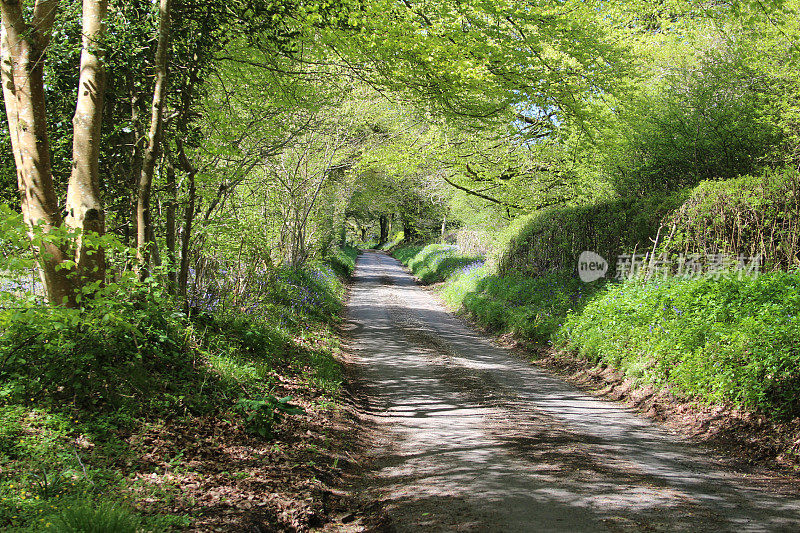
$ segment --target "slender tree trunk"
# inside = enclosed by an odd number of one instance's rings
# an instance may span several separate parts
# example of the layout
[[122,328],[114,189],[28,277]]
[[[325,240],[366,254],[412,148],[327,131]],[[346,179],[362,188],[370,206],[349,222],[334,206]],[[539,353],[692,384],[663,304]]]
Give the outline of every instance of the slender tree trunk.
[[166,209],[166,244],[167,260],[169,265],[168,276],[171,291],[174,291],[177,281],[176,256],[176,220],[177,198],[178,189],[177,187],[175,169],[172,160],[168,157],[166,163],[166,175],[167,181],[168,203]]
[[178,146],[179,155],[182,168],[188,173],[188,193],[189,197],[184,216],[184,226],[182,234],[181,248],[180,267],[178,279],[178,289],[181,296],[185,299],[188,291],[188,279],[190,259],[189,255],[193,221],[195,214],[196,193],[195,178],[197,171],[191,164],[185,154],[182,144],[179,141]]
[[389,223],[387,215],[380,215],[379,219],[380,229],[380,233],[379,246],[384,244],[388,241],[389,227]]
[[[2,17],[2,85],[16,167],[24,221],[31,227],[30,237],[34,237],[33,227],[38,225],[46,233],[60,227],[63,222],[54,189],[47,127],[43,73],[45,52],[50,39],[58,0],[41,0],[36,2],[31,23],[24,21],[21,2],[11,0],[1,0],[0,13]],[[57,305],[74,305],[74,291],[68,268],[59,268],[67,258],[66,247],[52,242],[42,242],[37,251],[41,276],[51,303]]]
[[137,187],[137,203],[136,212],[138,276],[143,280],[148,274],[148,265],[150,261],[152,237],[152,217],[150,209],[150,201],[153,178],[161,144],[161,138],[163,126],[163,113],[166,95],[167,77],[167,51],[169,43],[171,0],[160,0],[160,14],[159,35],[155,61],[156,77],[153,97],[151,121],[147,142],[143,157],[142,168]]
[[144,135],[140,125],[140,112],[139,108],[140,94],[132,77],[129,86],[129,93],[131,110],[132,138],[130,158],[130,171],[129,184],[131,193],[129,199],[129,219],[126,225],[126,243],[130,246],[134,245],[136,239],[135,235],[136,231],[136,199],[138,182],[142,167],[142,142]]
[[103,106],[106,78],[103,61],[104,49],[102,45],[107,7],[107,0],[83,0],[83,35],[78,96],[73,122],[73,161],[67,196],[67,213],[66,222],[68,226],[80,231],[76,244],[75,257],[80,285],[94,281],[102,282],[105,277],[105,253],[95,246],[86,246],[82,237],[92,232],[101,235],[105,233],[105,218],[100,196],[99,156]]

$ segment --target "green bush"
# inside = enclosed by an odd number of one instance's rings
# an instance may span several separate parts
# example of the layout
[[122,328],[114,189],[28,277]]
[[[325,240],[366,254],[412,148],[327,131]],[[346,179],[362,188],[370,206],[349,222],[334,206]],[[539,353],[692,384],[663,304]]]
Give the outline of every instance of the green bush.
[[392,251],[391,254],[394,258],[398,259],[404,266],[409,266],[410,261],[425,247],[420,245],[402,245],[404,246],[399,246]]
[[724,254],[735,258],[741,255],[749,257],[762,256],[769,270],[787,269],[800,263],[800,177],[795,169],[781,168],[755,176],[745,176],[725,181],[705,181],[690,190],[641,198],[619,199],[586,206],[558,208],[534,213],[516,220],[500,239],[497,254],[491,260],[500,275],[540,276],[553,272],[565,275],[576,274],[577,259],[582,251],[595,251],[608,261],[610,273],[615,272],[617,257],[622,254],[664,253],[672,256],[697,254],[702,258]]
[[0,397],[9,402],[15,402],[30,398],[48,402],[52,405],[73,404],[78,408],[122,409],[132,394],[143,399],[164,386],[170,390],[169,380],[160,383],[156,376],[183,368],[191,358],[186,344],[188,323],[182,313],[165,311],[161,301],[146,297],[139,299],[129,293],[122,297],[121,293],[113,297],[108,294],[82,309],[71,309],[30,306],[0,312]]
[[721,254],[737,257],[741,255],[751,257],[762,255],[765,268],[772,270],[785,270],[800,263],[800,174],[794,168],[780,168],[752,176],[745,176],[725,181],[705,181],[694,188],[685,203],[665,221],[665,226],[675,229],[663,234],[661,252],[672,254],[711,256]]
[[288,396],[280,398],[270,394],[261,399],[255,400],[243,398],[238,401],[235,408],[240,413],[245,416],[246,428],[253,433],[265,437],[274,437],[274,428],[282,419],[286,415],[296,415],[305,413],[302,408],[290,403],[292,398]]
[[613,145],[595,147],[605,159],[606,172],[621,196],[642,196],[694,186],[702,180],[723,180],[754,172],[782,140],[775,103],[781,87],[754,68],[750,49],[742,40],[730,39],[723,43],[718,41],[693,59],[684,58],[690,65],[679,66],[682,61],[676,58],[669,68],[659,68],[644,89],[614,111],[621,122],[610,131]]

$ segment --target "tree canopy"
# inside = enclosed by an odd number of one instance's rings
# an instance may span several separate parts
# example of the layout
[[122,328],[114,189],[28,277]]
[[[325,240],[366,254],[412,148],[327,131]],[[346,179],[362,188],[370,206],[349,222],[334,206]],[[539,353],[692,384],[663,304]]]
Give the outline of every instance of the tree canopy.
[[[445,233],[451,228],[501,228],[518,216],[546,208],[681,189],[705,180],[726,180],[770,166],[796,165],[798,91],[796,2],[550,1],[545,2],[344,0],[273,2],[265,0],[128,2],[127,0],[4,2],[3,17],[7,128],[0,141],[7,147],[0,162],[3,198],[16,205],[14,189],[32,191],[21,204],[32,233],[52,232],[64,223],[74,230],[36,247],[54,304],[94,279],[103,283],[102,247],[81,251],[91,235],[108,233],[140,251],[133,267],[146,277],[152,268],[166,265],[174,292],[186,294],[191,272],[206,263],[222,265],[246,248],[268,265],[298,264],[345,240],[385,242],[402,228],[406,239]],[[78,224],[72,205],[98,217],[95,225]],[[46,143],[24,144],[30,120]],[[40,80],[42,96],[27,91],[22,79]],[[36,37],[26,49],[19,31],[33,31]],[[96,93],[92,100],[80,99],[88,86]],[[48,167],[26,166],[33,156]],[[87,168],[85,178],[75,177],[75,169]]]

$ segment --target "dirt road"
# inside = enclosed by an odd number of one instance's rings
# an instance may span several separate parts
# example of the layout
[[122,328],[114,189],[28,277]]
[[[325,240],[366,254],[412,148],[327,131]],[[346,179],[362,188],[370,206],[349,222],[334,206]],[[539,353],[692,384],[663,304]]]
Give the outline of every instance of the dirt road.
[[466,327],[443,309],[430,294],[419,288],[393,258],[370,251],[360,256],[348,310],[357,386],[363,409],[382,437],[374,450],[374,467],[365,488],[382,500],[397,531],[506,531],[510,532],[653,531],[800,531],[800,497],[794,487],[774,479],[747,477],[727,470],[711,454],[614,403],[590,397],[560,379],[534,367]]

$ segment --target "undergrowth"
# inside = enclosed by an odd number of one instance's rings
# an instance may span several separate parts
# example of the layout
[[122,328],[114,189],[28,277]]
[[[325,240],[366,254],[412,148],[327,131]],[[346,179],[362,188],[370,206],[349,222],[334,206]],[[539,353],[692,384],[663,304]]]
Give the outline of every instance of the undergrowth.
[[[139,448],[131,445],[137,436],[171,421],[191,425],[202,418],[228,420],[265,439],[279,437],[281,420],[303,412],[278,392],[281,380],[292,379],[332,395],[341,383],[341,371],[332,354],[337,348],[333,327],[345,290],[342,278],[353,271],[356,249],[336,250],[329,258],[294,269],[284,269],[271,276],[245,305],[193,310],[188,316],[153,278],[142,284],[128,278],[111,283],[80,309],[44,307],[33,299],[12,299],[0,309],[0,529],[7,531],[167,531],[191,525],[192,516],[142,510],[133,491]],[[156,490],[149,499],[169,498]],[[86,530],[88,523],[107,526]]]
[[637,280],[610,286],[602,292],[579,313],[571,313],[554,337],[555,342],[593,361],[602,362],[624,370],[628,375],[650,383],[669,386],[673,390],[709,401],[725,401],[750,408],[760,409],[780,418],[800,416],[800,287],[800,274],[780,272],[764,274],[756,278],[669,278],[645,283]]

